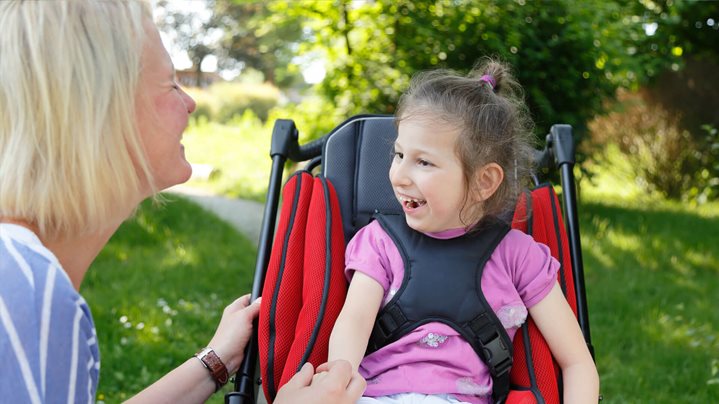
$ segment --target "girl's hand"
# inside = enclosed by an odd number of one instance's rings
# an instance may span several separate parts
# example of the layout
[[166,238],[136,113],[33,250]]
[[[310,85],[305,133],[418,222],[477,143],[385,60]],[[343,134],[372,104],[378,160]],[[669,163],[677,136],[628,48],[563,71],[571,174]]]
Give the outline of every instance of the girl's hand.
[[208,346],[212,348],[228,369],[229,374],[234,374],[238,369],[243,357],[245,348],[252,334],[253,320],[258,316],[261,301],[261,297],[257,299],[250,305],[250,295],[248,294],[239,298],[225,308],[222,317],[215,333]]

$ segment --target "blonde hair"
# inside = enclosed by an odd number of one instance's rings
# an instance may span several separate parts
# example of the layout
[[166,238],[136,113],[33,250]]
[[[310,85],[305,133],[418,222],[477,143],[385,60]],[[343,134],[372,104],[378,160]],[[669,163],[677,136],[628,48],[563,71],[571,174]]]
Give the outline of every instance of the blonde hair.
[[19,1],[0,1],[0,110],[4,114],[0,120],[0,217],[26,221],[36,226],[44,237],[57,238],[98,231],[111,221],[124,219],[140,200],[143,183],[153,183],[136,125],[135,104],[145,32],[143,22],[152,19],[150,4],[143,0],[109,1],[105,0]]

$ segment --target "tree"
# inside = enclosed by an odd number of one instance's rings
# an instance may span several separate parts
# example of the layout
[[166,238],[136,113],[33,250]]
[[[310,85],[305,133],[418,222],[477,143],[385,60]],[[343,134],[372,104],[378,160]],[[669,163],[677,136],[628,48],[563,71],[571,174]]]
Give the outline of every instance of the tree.
[[235,0],[206,0],[199,9],[176,8],[178,2],[159,0],[157,7],[160,12],[158,26],[171,34],[176,46],[186,51],[196,73],[196,84],[201,85],[203,72],[201,66],[206,57],[212,55],[218,59],[218,68],[239,71],[246,68],[251,68],[262,72],[266,81],[280,86],[292,84],[300,72],[292,62],[296,54],[292,49],[297,47],[297,43],[301,35],[301,23],[281,17],[281,25],[273,22],[279,18],[271,13],[266,2]]
[[[206,57],[217,53],[219,44],[218,40],[221,32],[218,22],[210,8],[192,11],[183,10],[174,7],[178,4],[167,0],[160,0],[157,5],[160,15],[158,22],[159,28],[172,34],[172,39],[177,46],[186,51],[195,72],[195,82],[197,87],[201,87],[203,74],[201,66]],[[206,6],[211,7],[215,4],[214,0],[209,0]]]
[[221,43],[222,55],[220,67],[233,67],[237,64],[255,69],[263,73],[266,81],[281,87],[289,85],[296,81],[299,71],[292,61],[296,54],[294,50],[302,35],[302,26],[299,20],[287,18],[272,11],[272,3],[241,0],[221,1],[215,4],[213,10],[218,25],[223,27],[224,33]]
[[623,68],[623,43],[612,37],[627,27],[622,26],[620,5],[610,1],[583,2],[578,4],[569,0],[526,2],[522,0],[493,3],[456,0],[419,1],[415,0],[379,0],[363,3],[339,0],[333,1],[274,2],[271,7],[303,22],[306,39],[299,52],[322,52],[327,61],[327,76],[319,90],[347,115],[359,112],[391,112],[413,73],[422,70],[441,67],[467,72],[481,56],[490,55],[504,59],[512,65],[525,90],[529,106],[537,123],[538,133],[546,133],[550,124],[561,122],[573,124],[581,134],[587,120],[602,108],[602,98],[612,95],[619,82],[618,76]]

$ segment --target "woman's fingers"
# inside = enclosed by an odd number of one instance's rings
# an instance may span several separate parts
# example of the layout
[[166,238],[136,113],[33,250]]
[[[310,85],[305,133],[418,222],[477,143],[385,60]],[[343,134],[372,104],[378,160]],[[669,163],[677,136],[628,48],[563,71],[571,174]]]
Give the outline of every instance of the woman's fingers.
[[232,312],[243,308],[248,306],[250,302],[250,294],[246,294],[238,298],[227,306],[226,305],[225,311]]
[[313,379],[314,374],[314,370],[312,364],[307,361],[302,367],[299,372],[292,377],[286,384],[292,389],[297,389],[309,386]]
[[335,383],[343,387],[348,385],[352,376],[352,368],[349,362],[342,360],[337,360],[320,365],[316,370],[317,373],[325,372],[324,373],[328,383]]

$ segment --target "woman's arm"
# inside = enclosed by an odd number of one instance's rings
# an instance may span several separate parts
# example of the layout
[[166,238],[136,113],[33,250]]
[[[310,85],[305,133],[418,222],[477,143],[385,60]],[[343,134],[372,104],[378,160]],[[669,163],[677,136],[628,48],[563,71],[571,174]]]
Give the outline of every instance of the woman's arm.
[[[207,368],[196,357],[192,357],[126,402],[131,403],[203,403],[215,392],[216,386],[215,382]],[[260,298],[249,305],[250,295],[245,295],[232,303],[225,308],[219,325],[209,345],[228,369],[229,374],[234,374],[240,366],[244,353],[244,349],[247,344],[252,333],[252,321],[258,315],[260,306]]]
[[547,296],[529,310],[532,317],[549,346],[562,371],[564,390],[564,403],[597,403],[599,394],[599,379],[595,365],[584,339],[576,319],[559,286],[557,282]]
[[369,337],[383,298],[384,291],[379,282],[356,270],[351,281],[345,302],[332,331],[329,342],[329,356],[328,361],[343,359],[349,361],[353,370],[357,370],[366,350]]

